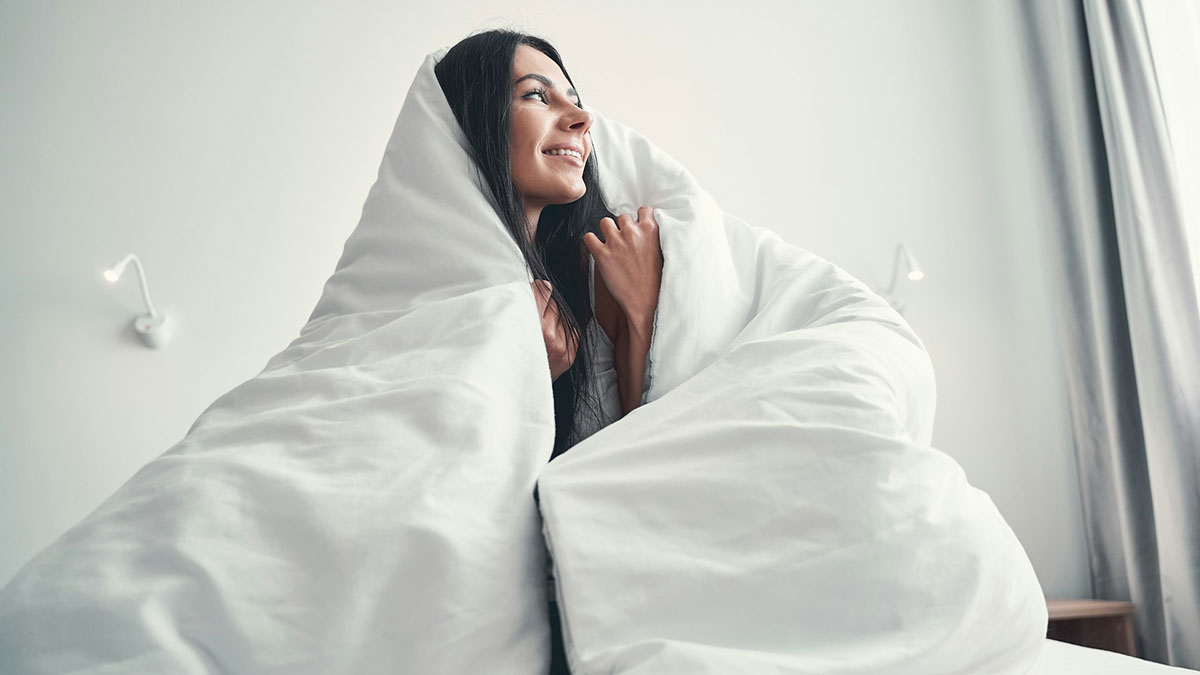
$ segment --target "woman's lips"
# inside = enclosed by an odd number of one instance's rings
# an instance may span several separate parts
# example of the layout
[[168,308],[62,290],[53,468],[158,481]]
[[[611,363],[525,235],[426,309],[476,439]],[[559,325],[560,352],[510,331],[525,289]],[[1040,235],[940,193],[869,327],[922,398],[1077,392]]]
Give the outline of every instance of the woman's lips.
[[546,153],[541,153],[553,159],[562,159],[568,161],[578,168],[584,168],[584,163],[582,159],[569,154],[553,155]]

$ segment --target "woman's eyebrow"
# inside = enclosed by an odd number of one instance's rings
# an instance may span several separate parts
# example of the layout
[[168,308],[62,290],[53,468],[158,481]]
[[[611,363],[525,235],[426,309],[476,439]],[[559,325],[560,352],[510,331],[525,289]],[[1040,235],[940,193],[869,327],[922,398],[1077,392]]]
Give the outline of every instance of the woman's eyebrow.
[[[534,79],[552,88],[555,87],[554,83],[548,78],[542,75],[533,73],[522,76],[514,82],[514,86],[526,79]],[[578,100],[579,96],[574,88],[570,88],[566,91],[566,95],[573,96]]]

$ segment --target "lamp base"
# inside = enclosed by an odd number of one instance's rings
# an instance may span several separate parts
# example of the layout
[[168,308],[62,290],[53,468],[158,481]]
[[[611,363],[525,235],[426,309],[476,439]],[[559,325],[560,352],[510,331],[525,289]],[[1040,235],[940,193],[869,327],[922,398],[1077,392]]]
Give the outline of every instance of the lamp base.
[[133,322],[135,332],[146,346],[157,349],[166,343],[169,332],[165,314],[160,313],[153,315],[143,315],[136,318]]

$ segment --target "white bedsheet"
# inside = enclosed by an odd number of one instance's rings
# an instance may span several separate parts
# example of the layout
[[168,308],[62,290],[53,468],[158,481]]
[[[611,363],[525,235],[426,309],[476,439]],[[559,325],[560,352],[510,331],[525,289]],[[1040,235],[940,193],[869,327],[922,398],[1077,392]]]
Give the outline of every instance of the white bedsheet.
[[[575,673],[1020,673],[1032,663],[1043,641],[1046,611],[1028,559],[986,495],[970,487],[954,461],[928,446],[933,414],[933,373],[920,341],[887,304],[834,265],[724,215],[681,167],[638,135],[599,114],[593,133],[611,207],[626,212],[645,202],[657,207],[666,263],[645,406],[596,434],[547,467],[554,433],[550,374],[528,271],[472,172],[464,141],[432,71],[445,49],[428,55],[410,88],[359,223],[306,326],[257,376],[214,401],[176,445],[144,467],[97,509],[24,566],[0,592],[0,673],[383,673],[528,675],[547,672],[550,651],[543,533],[555,551]],[[543,469],[540,492],[547,519],[541,522],[531,493]]]
[[1041,656],[1028,675],[1167,675],[1173,673],[1194,673],[1198,671],[1168,666],[1102,650],[1088,648],[1053,640],[1047,639]]

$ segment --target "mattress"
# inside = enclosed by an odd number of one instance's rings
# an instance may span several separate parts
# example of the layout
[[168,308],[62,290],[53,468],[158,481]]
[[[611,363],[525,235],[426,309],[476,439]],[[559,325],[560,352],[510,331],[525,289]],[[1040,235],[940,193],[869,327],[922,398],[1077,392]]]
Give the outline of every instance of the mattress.
[[1054,640],[1047,639],[1041,656],[1028,675],[1165,675],[1169,673],[1194,673],[1199,671],[1169,666],[1103,650],[1088,648]]

